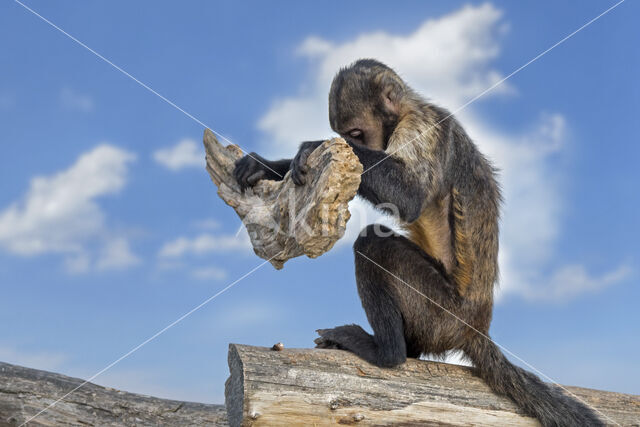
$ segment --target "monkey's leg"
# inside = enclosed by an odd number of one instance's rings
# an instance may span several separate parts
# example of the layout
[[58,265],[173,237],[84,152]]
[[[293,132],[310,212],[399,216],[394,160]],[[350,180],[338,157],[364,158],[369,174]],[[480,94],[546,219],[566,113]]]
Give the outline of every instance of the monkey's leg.
[[411,338],[407,342],[407,337],[426,337],[436,332],[430,331],[429,314],[434,312],[430,302],[421,295],[416,290],[445,307],[453,306],[457,294],[454,287],[446,279],[441,265],[416,245],[405,237],[394,234],[386,227],[369,225],[361,234],[354,244],[357,285],[362,304],[374,333],[370,335],[358,325],[348,325],[318,331],[320,337],[316,341],[319,348],[338,348],[351,351],[374,365],[389,367],[403,363],[407,356],[418,357],[426,344]]
[[407,350],[407,358],[419,358],[422,354],[422,352],[420,348],[416,343],[409,341],[405,338]]

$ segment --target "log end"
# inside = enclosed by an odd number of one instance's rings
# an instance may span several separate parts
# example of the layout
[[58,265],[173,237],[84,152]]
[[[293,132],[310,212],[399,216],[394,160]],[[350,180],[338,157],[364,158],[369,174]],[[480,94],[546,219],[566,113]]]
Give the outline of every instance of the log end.
[[243,156],[243,153],[239,146],[232,144],[225,146],[220,143],[214,133],[209,129],[205,129],[203,139],[205,150],[206,167],[213,182],[219,187],[222,182],[228,185],[237,185],[233,176],[233,171],[235,167],[235,162]]
[[230,425],[234,426],[241,425],[244,411],[244,379],[242,361],[235,344],[229,344],[228,362],[230,375],[225,384],[225,403],[227,411],[227,415]]

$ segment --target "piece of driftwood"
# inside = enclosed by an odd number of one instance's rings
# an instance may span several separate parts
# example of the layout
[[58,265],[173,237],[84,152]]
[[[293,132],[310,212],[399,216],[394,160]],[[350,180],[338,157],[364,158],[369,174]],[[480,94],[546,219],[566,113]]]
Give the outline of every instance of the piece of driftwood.
[[[473,368],[441,363],[410,359],[401,367],[390,369],[380,369],[345,351],[304,349],[283,349],[277,352],[267,348],[231,344],[228,357],[230,373],[225,392],[229,424],[233,426],[255,426],[324,425],[331,424],[366,425],[511,426],[538,426],[537,420],[522,416],[511,400],[495,395],[481,379],[473,375]],[[640,396],[636,396],[574,387],[566,387],[573,393],[609,417],[605,422],[627,426],[640,424]]]
[[344,233],[349,216],[348,204],[356,195],[363,169],[361,164],[347,143],[341,137],[326,141],[309,156],[307,163],[309,168],[306,185],[296,186],[287,172],[282,181],[261,180],[252,188],[242,192],[233,175],[235,162],[243,156],[242,151],[235,145],[223,146],[208,128],[204,134],[207,168],[212,180],[218,187],[218,195],[237,212],[247,229],[255,252],[260,257],[268,260],[279,270],[288,259],[305,254],[313,259],[328,251]]
[[[227,425],[225,409],[223,405],[216,405],[168,400],[130,393],[87,383],[63,400],[57,403],[28,423],[29,426],[148,426]],[[84,382],[83,380],[49,372],[0,363],[0,426],[20,426],[42,410]]]

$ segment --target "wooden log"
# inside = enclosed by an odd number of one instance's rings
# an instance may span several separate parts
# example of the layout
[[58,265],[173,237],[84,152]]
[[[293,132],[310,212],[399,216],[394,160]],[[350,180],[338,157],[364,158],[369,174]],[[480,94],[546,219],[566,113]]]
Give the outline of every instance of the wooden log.
[[237,212],[247,229],[255,252],[260,257],[268,260],[279,270],[288,259],[302,255],[314,258],[328,251],[343,234],[349,217],[348,202],[355,197],[363,169],[361,164],[347,143],[341,137],[326,141],[309,156],[306,164],[309,168],[306,185],[296,186],[287,172],[282,181],[263,180],[243,193],[233,175],[235,162],[242,157],[242,151],[235,145],[223,146],[208,128],[204,134],[207,168],[212,180],[218,187],[218,195]]
[[[225,406],[162,399],[126,392],[87,383],[28,423],[29,426],[83,426],[92,425],[107,426],[212,425],[227,426]],[[49,372],[0,363],[0,426],[19,426],[85,381]]]
[[[442,363],[410,359],[401,367],[390,369],[378,368],[345,351],[309,349],[285,349],[276,352],[268,348],[231,344],[228,357],[230,373],[225,392],[229,423],[233,426],[267,426],[352,424],[363,425],[531,426],[538,425],[536,420],[524,416],[509,399],[495,395],[482,380],[474,375],[472,368]],[[638,425],[640,421],[640,397],[575,387],[566,388],[620,425]]]

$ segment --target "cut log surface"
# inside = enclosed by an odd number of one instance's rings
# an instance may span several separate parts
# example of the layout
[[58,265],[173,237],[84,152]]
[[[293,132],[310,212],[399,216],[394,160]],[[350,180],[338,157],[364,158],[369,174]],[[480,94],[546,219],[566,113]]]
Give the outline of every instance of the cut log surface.
[[[296,349],[272,350],[268,348],[231,344],[229,352],[230,377],[227,381],[225,393],[230,426],[271,426],[340,424],[357,425],[518,426],[538,426],[537,420],[524,416],[509,399],[498,396],[479,378],[473,375],[473,368],[441,363],[410,359],[401,367],[390,369],[380,369],[365,362],[351,353],[336,350]],[[573,387],[565,387],[571,392],[611,419],[604,422],[627,426],[640,424],[640,396]]]
[[[197,426],[209,425],[227,426],[226,413],[224,405],[216,405],[168,400],[130,393],[87,383],[28,423],[29,426]],[[0,363],[0,426],[19,426],[78,386],[83,384],[83,380],[49,372]]]
[[347,143],[341,137],[326,141],[311,154],[307,161],[308,171],[305,186],[295,186],[288,172],[281,181],[262,180],[243,193],[233,175],[235,162],[243,156],[240,148],[234,145],[223,146],[208,128],[204,134],[207,168],[212,180],[218,187],[218,195],[238,213],[248,231],[255,253],[262,258],[270,261],[273,266],[280,270],[288,259],[302,255],[314,258],[328,251],[343,235],[350,216],[348,204],[356,195],[363,169],[357,157]]

